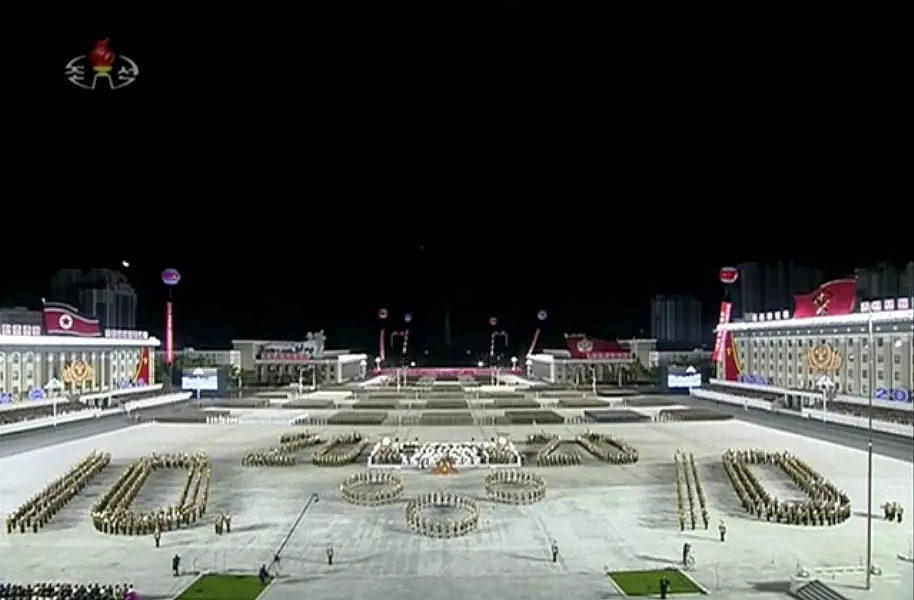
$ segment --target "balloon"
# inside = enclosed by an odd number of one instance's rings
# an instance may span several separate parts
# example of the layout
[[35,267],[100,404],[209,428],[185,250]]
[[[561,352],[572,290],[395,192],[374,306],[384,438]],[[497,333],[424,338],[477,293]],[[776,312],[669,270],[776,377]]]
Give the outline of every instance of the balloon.
[[166,286],[171,287],[176,286],[181,279],[181,275],[176,269],[172,268],[168,268],[163,270],[161,274],[161,280]]
[[736,282],[739,276],[739,272],[737,268],[733,267],[722,267],[719,272],[719,280],[726,285],[730,285]]
[[495,326],[497,325],[498,321],[496,317],[491,317],[488,322],[490,326],[494,327]]
[[544,310],[540,310],[537,314],[537,319],[540,321],[544,321],[547,319],[548,315],[546,311]]
[[378,317],[382,320],[383,320],[387,319],[388,315],[388,313],[387,309],[383,308],[381,308],[378,312]]
[[406,313],[403,318],[404,322],[406,323],[410,323],[412,320],[412,316],[410,313]]

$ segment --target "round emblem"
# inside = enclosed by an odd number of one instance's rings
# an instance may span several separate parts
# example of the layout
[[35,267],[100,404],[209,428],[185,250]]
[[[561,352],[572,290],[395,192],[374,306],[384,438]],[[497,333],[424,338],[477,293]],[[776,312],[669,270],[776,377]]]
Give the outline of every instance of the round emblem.
[[805,357],[805,361],[810,369],[820,372],[835,371],[841,366],[841,357],[839,353],[830,347],[824,346],[816,346],[808,351]]
[[62,314],[59,318],[59,325],[62,329],[67,330],[71,329],[73,325],[73,318],[68,314]]
[[498,444],[501,446],[503,446],[507,444],[507,441],[505,437],[504,436],[500,436],[498,439]]
[[583,338],[577,342],[576,346],[578,351],[585,353],[592,351],[594,346],[593,342],[586,338]]

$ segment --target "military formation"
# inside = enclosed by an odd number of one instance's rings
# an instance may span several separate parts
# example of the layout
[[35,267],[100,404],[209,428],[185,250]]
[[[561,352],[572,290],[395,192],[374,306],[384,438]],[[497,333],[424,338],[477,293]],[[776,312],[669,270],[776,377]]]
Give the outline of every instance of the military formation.
[[[326,446],[318,450],[312,457],[312,462],[315,466],[324,467],[335,467],[344,466],[356,462],[368,445],[368,440],[360,432],[351,432],[333,438]],[[351,447],[344,450],[340,448],[347,445]]]
[[680,530],[684,531],[688,522],[694,531],[697,527],[699,516],[705,530],[709,529],[710,518],[706,503],[706,499],[699,475],[696,461],[693,454],[682,449],[678,449],[674,455],[674,461],[676,469],[677,509]]
[[242,466],[251,467],[284,467],[297,465],[298,455],[304,450],[321,444],[323,440],[318,436],[310,431],[283,433],[279,440],[279,447],[254,451],[246,453],[241,460]]
[[58,583],[47,582],[27,585],[0,583],[0,600],[33,600],[37,599],[48,600],[125,600],[135,596],[133,584],[123,584],[102,586],[96,583],[86,585],[80,584]]
[[569,466],[581,464],[581,457],[575,452],[559,452],[557,451],[561,444],[560,438],[556,435],[541,432],[531,434],[527,436],[527,444],[542,444],[542,446],[537,452],[534,459],[535,464],[542,467],[555,466]]
[[[426,493],[408,501],[406,508],[406,521],[409,528],[421,535],[438,538],[450,538],[463,536],[468,534],[477,528],[479,520],[480,511],[478,503],[471,498],[450,492],[441,491],[432,493]],[[459,518],[442,519],[428,518],[424,513],[429,507],[451,507],[464,513]]]
[[396,473],[369,471],[356,473],[349,476],[340,484],[340,491],[343,498],[349,503],[364,506],[375,506],[392,503],[402,496],[404,489],[403,477]]
[[885,520],[892,522],[902,523],[904,510],[900,504],[896,502],[888,502],[882,505]]
[[639,459],[639,454],[637,450],[629,445],[625,441],[610,434],[603,434],[587,431],[583,435],[577,436],[577,441],[589,452],[601,460],[615,464],[635,464]]
[[486,475],[483,485],[486,493],[490,498],[501,503],[514,504],[532,504],[545,498],[547,487],[546,480],[540,475],[526,471],[510,470],[495,470]]
[[[165,454],[153,454],[131,464],[93,506],[91,513],[93,525],[100,532],[121,535],[154,535],[188,526],[205,515],[212,472],[209,456],[204,453],[189,454],[185,453]],[[158,469],[187,469],[187,477],[184,488],[177,502],[156,512],[135,513],[128,510],[150,475]]]
[[[764,450],[737,450],[729,449],[722,457],[725,469],[745,511],[759,519],[794,525],[838,525],[851,517],[850,499],[846,494],[800,459],[787,452],[772,452]],[[802,502],[787,502],[771,496],[763,487],[749,467],[754,464],[769,464],[778,466],[810,499]]]
[[25,502],[5,518],[5,527],[8,534],[15,532],[22,533],[37,533],[71,500],[90,483],[90,481],[110,463],[111,457],[110,453],[93,452],[69,469],[65,474],[49,483],[43,490]]

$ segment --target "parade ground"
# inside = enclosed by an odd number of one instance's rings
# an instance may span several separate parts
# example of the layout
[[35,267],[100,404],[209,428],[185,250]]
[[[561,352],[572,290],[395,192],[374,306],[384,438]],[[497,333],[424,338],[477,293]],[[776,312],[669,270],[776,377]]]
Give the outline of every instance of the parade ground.
[[[508,600],[604,599],[620,596],[606,576],[607,571],[660,569],[679,563],[683,542],[692,543],[695,566],[688,574],[711,595],[731,600],[784,598],[789,579],[799,565],[808,570],[832,567],[850,567],[850,573],[821,578],[851,599],[902,600],[914,586],[914,565],[898,557],[911,554],[914,495],[911,463],[874,456],[874,563],[883,573],[873,577],[873,591],[865,592],[862,565],[865,557],[867,455],[863,449],[851,449],[739,421],[650,423],[529,427],[355,427],[373,442],[385,436],[432,441],[470,441],[505,435],[520,446],[531,432],[545,430],[570,440],[588,428],[620,437],[640,452],[638,463],[621,467],[586,456],[581,466],[528,468],[546,478],[546,499],[523,507],[486,501],[483,486],[484,469],[466,469],[450,476],[404,470],[405,493],[401,502],[372,508],[349,504],[340,497],[340,484],[347,475],[366,469],[365,463],[325,469],[304,463],[288,467],[242,467],[240,458],[249,451],[275,447],[280,434],[291,431],[288,412],[264,411],[263,421],[213,425],[143,424],[0,459],[0,513],[5,516],[93,450],[111,452],[113,462],[37,534],[0,533],[0,580],[14,583],[57,582],[134,583],[141,599],[174,599],[202,572],[255,573],[283,543],[310,495],[318,496],[284,546],[279,576],[260,597],[264,600],[391,598],[399,600],[450,600],[480,596]],[[191,528],[165,532],[157,550],[151,536],[118,536],[99,533],[91,526],[90,507],[129,463],[150,453],[209,452],[213,467],[207,516]],[[804,527],[758,521],[744,512],[725,474],[720,456],[727,448],[789,450],[849,494],[854,516],[836,527]],[[440,489],[480,498],[480,527],[465,537],[442,539],[424,538],[406,528],[404,498]],[[711,529],[678,530],[674,454],[678,448],[694,453],[711,515]],[[136,497],[135,510],[152,510],[175,503],[185,479],[183,469],[153,474]],[[768,491],[784,499],[798,499],[800,492],[780,472],[760,467],[755,473]],[[904,524],[883,521],[880,504],[895,501],[908,510]],[[216,536],[211,518],[222,511],[232,514],[232,533]],[[314,432],[328,438],[352,428],[319,426]],[[716,524],[724,518],[728,531],[726,543],[719,542]],[[171,558],[180,554],[182,576],[171,576]],[[334,564],[329,566],[324,555],[329,544],[334,548]],[[549,548],[553,540],[561,550],[554,563]]]

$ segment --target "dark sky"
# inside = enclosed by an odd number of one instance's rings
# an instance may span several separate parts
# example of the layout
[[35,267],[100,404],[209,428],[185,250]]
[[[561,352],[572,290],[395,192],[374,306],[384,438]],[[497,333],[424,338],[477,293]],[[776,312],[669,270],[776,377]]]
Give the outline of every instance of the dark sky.
[[[519,348],[529,341],[536,324],[535,314],[541,309],[549,312],[544,342],[558,345],[564,332],[580,332],[608,338],[636,335],[648,329],[649,297],[656,293],[694,293],[707,303],[707,312],[713,313],[722,292],[716,277],[720,266],[751,258],[736,254],[732,260],[716,256],[701,257],[700,248],[687,248],[685,236],[668,240],[675,252],[642,250],[643,259],[602,260],[603,242],[577,242],[576,252],[556,253],[528,261],[522,253],[489,259],[465,247],[442,242],[425,242],[417,240],[387,241],[380,261],[368,259],[377,247],[373,244],[317,252],[314,262],[287,258],[289,250],[229,248],[205,253],[190,247],[187,256],[154,260],[121,254],[132,263],[128,274],[140,297],[140,322],[159,336],[166,293],[158,274],[167,266],[178,268],[183,277],[174,294],[177,341],[183,345],[224,348],[232,338],[301,339],[306,332],[324,328],[333,345],[369,350],[376,346],[378,308],[387,308],[396,324],[407,311],[415,317],[411,329],[413,347],[438,346],[443,342],[445,312],[450,309],[453,345],[477,348],[487,343],[489,317],[496,316]],[[95,261],[79,264],[46,262],[25,270],[8,269],[1,303],[38,307],[40,297],[46,293],[48,278],[58,267],[118,267],[119,260]],[[345,266],[338,274],[328,273],[320,261],[337,253]],[[842,276],[855,263],[825,265],[827,276]]]

